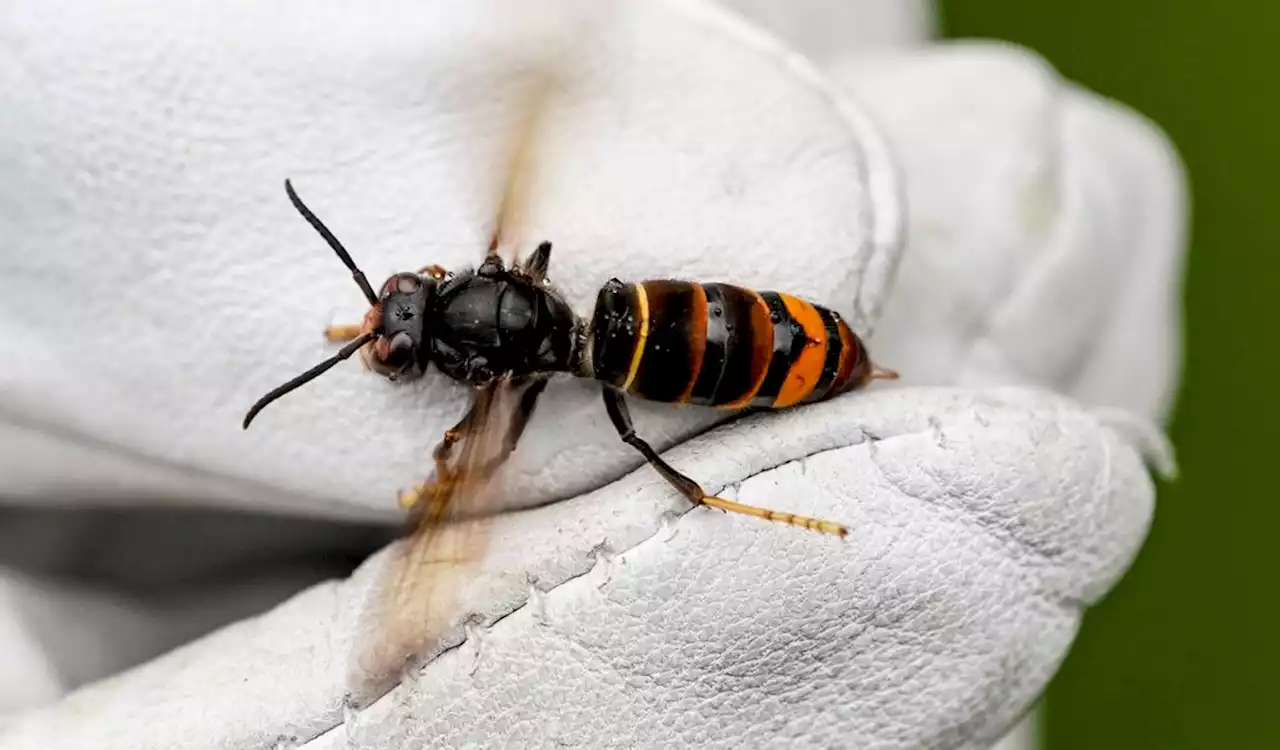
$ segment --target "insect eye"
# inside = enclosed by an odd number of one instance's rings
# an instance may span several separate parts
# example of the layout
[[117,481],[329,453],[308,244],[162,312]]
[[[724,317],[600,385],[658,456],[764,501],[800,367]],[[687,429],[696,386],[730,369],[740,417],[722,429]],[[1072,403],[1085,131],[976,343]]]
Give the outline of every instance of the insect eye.
[[407,333],[401,332],[396,334],[388,340],[381,357],[383,364],[393,368],[401,368],[409,363],[414,347],[413,338]]
[[386,281],[383,286],[383,295],[387,295],[395,293],[412,294],[417,291],[421,286],[421,279],[416,275],[404,273],[406,274],[397,274]]

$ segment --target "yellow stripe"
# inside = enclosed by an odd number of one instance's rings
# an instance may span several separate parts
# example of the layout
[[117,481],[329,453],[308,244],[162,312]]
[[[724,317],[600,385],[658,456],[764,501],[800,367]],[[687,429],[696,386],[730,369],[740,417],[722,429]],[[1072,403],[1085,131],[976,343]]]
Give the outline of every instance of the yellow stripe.
[[643,284],[635,284],[639,317],[639,337],[634,348],[627,377],[621,389],[628,392],[638,371],[645,347],[648,334],[649,313],[646,293]]

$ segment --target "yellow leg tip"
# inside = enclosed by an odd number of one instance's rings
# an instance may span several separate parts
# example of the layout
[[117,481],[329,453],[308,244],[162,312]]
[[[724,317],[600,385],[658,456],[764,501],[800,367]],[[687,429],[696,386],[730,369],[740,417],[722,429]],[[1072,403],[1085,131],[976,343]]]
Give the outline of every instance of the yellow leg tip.
[[339,343],[352,341],[360,335],[362,330],[362,326],[351,324],[345,325],[331,325],[326,327],[324,331],[324,335],[327,341],[334,343]]
[[766,520],[800,527],[823,534],[845,538],[848,533],[848,528],[842,524],[743,504],[722,498],[707,495],[701,502],[706,505],[727,512],[734,512],[759,518]]
[[424,493],[422,488],[418,488],[408,491],[401,491],[397,493],[397,501],[400,507],[404,511],[410,511],[421,502]]

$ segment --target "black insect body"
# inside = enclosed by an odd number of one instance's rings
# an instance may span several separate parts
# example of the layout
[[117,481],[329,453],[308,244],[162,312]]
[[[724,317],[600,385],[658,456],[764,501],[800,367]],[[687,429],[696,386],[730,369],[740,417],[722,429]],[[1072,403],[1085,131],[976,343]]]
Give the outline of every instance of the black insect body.
[[873,366],[861,341],[835,312],[781,292],[762,292],[724,284],[657,279],[627,284],[613,278],[600,289],[591,318],[580,318],[546,279],[552,244],[541,243],[525,262],[507,268],[493,245],[477,270],[450,274],[437,266],[391,276],[376,294],[340,243],[302,202],[286,180],[289,198],[347,266],[372,307],[360,326],[331,326],[329,339],[349,342],[333,357],[263,396],[244,417],[245,428],[264,406],[361,350],[370,369],[395,380],[420,377],[431,365],[454,379],[475,385],[477,394],[467,415],[445,435],[435,450],[437,478],[401,500],[407,507],[418,505],[453,476],[445,476],[452,447],[479,427],[481,413],[499,387],[521,390],[499,452],[478,471],[491,474],[515,447],[549,377],[559,373],[600,381],[606,408],[622,440],[635,447],[688,501],[842,536],[848,531],[841,524],[750,506],[707,495],[698,484],[666,463],[633,429],[624,394],[654,401],[706,405],[729,409],[779,409],[826,400],[897,373]]
[[[573,312],[561,298],[539,284],[540,275],[508,271],[496,262],[489,262],[474,272],[466,272],[435,284],[425,284],[426,298],[418,307],[433,324],[419,340],[417,359],[426,359],[450,377],[482,386],[501,372],[521,377],[538,373],[565,372],[574,368],[580,332]],[[533,261],[549,258],[550,245],[542,245]]]

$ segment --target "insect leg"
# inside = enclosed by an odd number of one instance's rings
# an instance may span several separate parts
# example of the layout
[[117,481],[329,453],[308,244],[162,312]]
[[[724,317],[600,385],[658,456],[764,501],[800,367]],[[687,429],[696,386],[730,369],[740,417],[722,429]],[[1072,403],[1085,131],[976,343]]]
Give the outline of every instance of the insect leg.
[[425,275],[438,281],[446,278],[448,271],[443,267],[437,264],[430,264],[419,269],[416,273],[420,276]]
[[520,271],[534,283],[540,283],[545,280],[549,264],[551,250],[552,246],[550,242],[544,241],[539,245],[525,262],[520,265]]
[[454,479],[453,474],[448,465],[454,447],[473,427],[481,411],[481,398],[473,396],[468,410],[454,426],[446,431],[433,450],[433,458],[436,465],[436,474],[434,480],[399,495],[399,503],[404,510],[411,510],[424,499],[432,495],[438,486],[446,485]]
[[[524,391],[504,437],[502,445],[496,455],[488,459],[474,474],[474,478],[482,480],[492,475],[509,457],[516,447],[530,418],[535,410],[539,397],[549,382],[544,376],[534,380]],[[446,464],[450,457],[450,450],[460,437],[475,426],[476,410],[474,406],[457,426],[446,434],[445,439],[438,445],[434,455],[437,463],[437,478],[444,476],[441,472],[449,472]]]
[[324,333],[326,340],[336,343],[350,341],[356,338],[362,333],[363,329],[362,324],[334,324],[326,327]]
[[521,396],[521,400],[505,435],[502,447],[498,455],[490,459],[483,467],[480,473],[482,477],[488,477],[501,466],[515,449],[522,435],[524,430],[536,407],[538,399],[548,383],[547,378],[543,377],[535,380],[528,386]]
[[436,464],[437,481],[447,481],[451,476],[451,472],[447,464],[451,456],[454,445],[473,428],[479,412],[479,406],[478,399],[473,399],[469,410],[455,426],[446,431],[442,439],[433,450],[433,457]]
[[668,464],[642,439],[636,435],[623,395],[612,388],[604,387],[603,392],[606,409],[622,440],[638,450],[655,469],[693,504],[702,504],[719,509],[753,516],[767,520],[803,527],[814,531],[844,537],[847,533],[847,528],[841,524],[743,504],[709,495],[693,480],[677,471]]
[[504,272],[506,267],[501,255],[494,253],[490,253],[476,270],[477,275],[484,277],[500,277]]
[[484,421],[480,415],[489,405],[479,397],[474,398],[468,411],[456,425],[446,432],[433,451],[436,467],[435,480],[400,496],[400,505],[406,510],[411,509],[423,499],[433,494],[438,486],[444,486],[457,481],[483,481],[492,475],[509,457],[516,447],[544,389],[548,382],[547,378],[541,377],[532,381],[522,394],[497,454],[489,459],[474,472],[468,471],[468,477],[458,478],[449,466],[454,446]]
[[376,313],[376,308],[371,308],[366,314],[362,324],[336,324],[327,326],[324,333],[327,340],[331,342],[344,342],[353,340],[367,331],[373,331],[377,328]]

